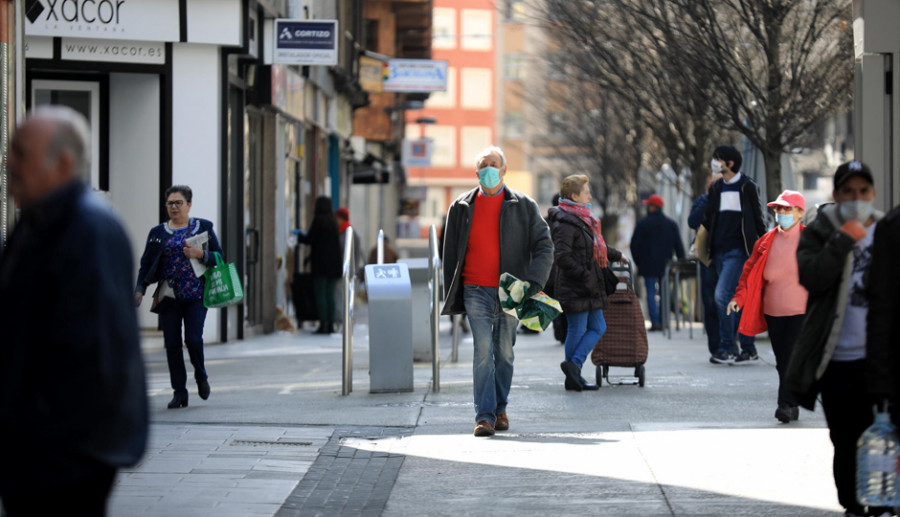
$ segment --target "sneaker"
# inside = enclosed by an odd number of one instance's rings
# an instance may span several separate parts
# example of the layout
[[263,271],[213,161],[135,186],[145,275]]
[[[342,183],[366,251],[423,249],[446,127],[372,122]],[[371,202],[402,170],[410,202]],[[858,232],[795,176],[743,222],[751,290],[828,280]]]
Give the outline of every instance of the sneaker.
[[721,351],[714,353],[710,358],[710,362],[716,364],[733,364],[734,360],[733,356]]
[[505,431],[509,429],[509,422],[508,418],[507,413],[501,413],[497,415],[497,416],[494,428],[497,431]]
[[747,351],[742,351],[734,360],[734,364],[749,364],[750,361],[754,361],[759,359],[759,356],[755,353],[752,354]]
[[483,437],[487,436],[491,436],[495,434],[495,428],[491,423],[486,420],[483,420],[478,422],[474,430],[474,436]]

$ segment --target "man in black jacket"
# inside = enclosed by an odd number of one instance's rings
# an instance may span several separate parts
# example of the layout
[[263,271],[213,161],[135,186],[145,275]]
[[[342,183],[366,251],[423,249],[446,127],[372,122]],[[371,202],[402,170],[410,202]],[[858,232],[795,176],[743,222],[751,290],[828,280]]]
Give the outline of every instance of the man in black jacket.
[[683,259],[685,255],[683,245],[677,223],[663,214],[663,198],[656,193],[641,202],[647,206],[647,216],[638,221],[632,236],[630,246],[633,259],[638,269],[638,274],[644,277],[646,289],[647,305],[651,323],[650,331],[662,330],[660,311],[656,298],[657,288],[664,273],[666,264],[674,255],[679,259]]
[[857,160],[840,165],[835,174],[833,196],[836,203],[821,207],[815,220],[810,223],[801,235],[797,256],[800,283],[809,291],[806,315],[786,372],[787,385],[801,406],[813,410],[819,393],[834,448],[833,473],[840,503],[850,515],[865,515],[855,496],[856,462],[856,443],[860,435],[873,421],[872,407],[866,391],[865,373],[867,333],[866,320],[876,316],[870,312],[871,304],[866,294],[867,278],[878,283],[888,282],[891,276],[874,278],[871,271],[873,234],[880,228],[882,213],[874,210],[875,189],[872,175],[868,167]]
[[754,244],[766,231],[756,183],[739,172],[742,164],[741,154],[732,146],[719,146],[713,153],[711,167],[714,174],[721,172],[723,176],[710,187],[704,224],[709,232],[708,247],[718,278],[715,293],[715,299],[718,316],[720,337],[719,349],[709,360],[714,363],[721,364],[747,363],[758,358],[753,336],[739,336],[741,351],[736,357],[732,355],[740,317],[738,313],[728,313],[727,306],[733,297],[746,261],[749,257]]
[[131,246],[120,223],[101,197],[90,192],[83,180],[88,170],[89,133],[84,118],[66,107],[41,107],[15,132],[8,157],[12,192],[22,212],[0,263],[0,326],[5,334],[0,342],[0,497],[8,517],[20,515],[63,515],[102,516],[117,468],[136,463],[144,451],[148,425],[145,379],[132,292],[133,266]]

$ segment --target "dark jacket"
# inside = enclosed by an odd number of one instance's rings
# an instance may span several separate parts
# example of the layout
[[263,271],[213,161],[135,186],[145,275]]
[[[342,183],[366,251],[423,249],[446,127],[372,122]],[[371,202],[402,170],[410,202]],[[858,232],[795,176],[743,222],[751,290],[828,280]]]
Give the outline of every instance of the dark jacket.
[[[819,390],[818,382],[824,373],[834,353],[842,325],[847,303],[853,256],[854,239],[840,230],[843,223],[838,214],[837,205],[823,206],[817,216],[801,234],[797,256],[800,283],[807,289],[809,294],[804,322],[791,356],[786,374],[786,384],[801,406],[813,411]],[[884,214],[876,212],[876,220]]]
[[[500,274],[507,272],[518,278],[543,287],[547,281],[553,258],[553,245],[548,226],[541,215],[537,203],[527,196],[504,186],[503,194],[504,198],[500,212]],[[458,197],[449,207],[444,235],[444,253],[442,266],[445,298],[442,314],[460,314],[465,312],[462,275],[473,215],[475,197],[480,187],[476,187]]]
[[89,461],[116,467],[135,464],[144,451],[148,427],[148,411],[144,371],[132,288],[133,260],[130,244],[122,226],[104,200],[79,183],[62,187],[23,211],[0,264],[0,328],[4,329],[0,346],[0,492],[25,484],[33,491],[44,479],[57,483]]
[[[579,218],[554,206],[549,212],[549,222],[553,239],[556,270],[555,278],[550,280],[554,287],[555,298],[559,301],[565,313],[577,313],[609,308],[602,270],[594,257],[593,245],[594,237],[593,230]],[[609,263],[621,260],[623,254],[614,248],[607,246]]]
[[708,203],[708,193],[703,193],[695,199],[691,207],[691,210],[687,220],[688,226],[690,229],[697,230],[704,221],[706,214],[706,210]]
[[678,259],[683,259],[685,254],[677,223],[659,211],[649,214],[638,222],[633,233],[630,245],[631,253],[638,270],[638,274],[645,277],[662,278],[667,261],[672,259],[674,253]]
[[[140,266],[135,287],[135,292],[145,293],[148,285],[156,283],[163,279],[165,265],[164,260],[164,250],[166,244],[173,234],[167,227],[167,223],[161,223],[150,230],[140,262]],[[208,247],[204,252],[204,256],[201,262],[208,267],[214,267],[216,262],[213,252],[218,252],[224,256],[223,250],[213,229],[213,223],[207,220],[198,218],[191,218],[189,222],[190,236],[197,235],[207,231],[209,236]]]
[[869,392],[875,400],[890,398],[895,412],[897,407],[897,398],[900,393],[900,355],[897,344],[900,339],[900,300],[897,295],[900,291],[900,270],[894,260],[900,251],[900,207],[896,207],[878,222],[874,237],[872,259],[869,269],[867,292],[869,300],[869,311],[867,321],[867,371],[866,376]]
[[[739,191],[742,213],[742,225],[741,230],[743,238],[745,253],[749,256],[752,251],[754,243],[766,232],[765,223],[762,216],[762,211],[757,184],[748,177],[742,174],[739,180]],[[704,222],[710,236],[708,243],[710,256],[712,256],[713,240],[716,233],[716,227],[718,220],[724,178],[721,178],[710,186]]]
[[298,235],[298,241],[310,246],[309,258],[311,267],[310,272],[313,277],[322,278],[341,278],[343,257],[341,252],[340,235],[336,227],[329,224],[317,215],[312,220],[308,233]]

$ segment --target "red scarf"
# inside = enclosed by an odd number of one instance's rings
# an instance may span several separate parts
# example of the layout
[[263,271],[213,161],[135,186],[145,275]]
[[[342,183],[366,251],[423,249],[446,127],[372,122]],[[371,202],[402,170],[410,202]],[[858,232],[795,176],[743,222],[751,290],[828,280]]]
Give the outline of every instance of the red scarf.
[[352,224],[348,221],[345,222],[339,222],[339,231],[342,235],[348,227]]
[[595,261],[602,267],[608,267],[607,247],[601,233],[601,221],[590,212],[588,205],[575,202],[564,198],[560,200],[559,208],[560,209],[577,217],[587,225],[593,231],[593,251]]

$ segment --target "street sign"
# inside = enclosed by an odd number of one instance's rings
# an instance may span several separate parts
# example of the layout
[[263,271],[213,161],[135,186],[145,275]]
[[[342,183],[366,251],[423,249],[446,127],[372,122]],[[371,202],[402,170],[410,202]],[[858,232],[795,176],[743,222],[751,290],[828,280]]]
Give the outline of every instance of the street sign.
[[389,69],[383,83],[383,92],[434,92],[447,90],[447,80],[448,60],[402,59],[390,59],[389,64]]
[[274,62],[282,64],[330,66],[337,64],[338,48],[338,20],[308,20],[276,19],[274,32],[275,42]]

